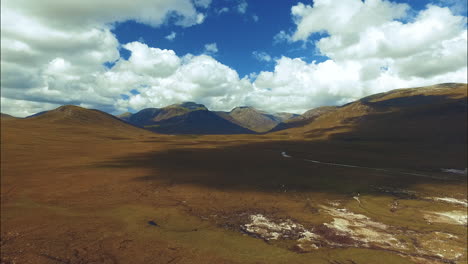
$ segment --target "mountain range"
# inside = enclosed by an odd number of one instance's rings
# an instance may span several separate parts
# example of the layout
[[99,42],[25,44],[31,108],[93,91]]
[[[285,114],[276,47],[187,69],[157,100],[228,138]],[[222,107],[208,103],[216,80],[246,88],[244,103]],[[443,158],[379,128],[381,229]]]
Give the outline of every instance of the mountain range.
[[127,122],[136,126],[148,129],[154,132],[169,134],[242,134],[263,133],[269,131],[283,121],[299,116],[299,115],[288,113],[270,114],[256,109],[252,107],[236,107],[229,112],[219,111],[209,111],[204,105],[191,102],[183,102],[185,103],[171,105],[161,108],[147,108],[133,114],[128,112],[117,116]]
[[[234,108],[229,112],[208,110],[204,105],[191,102],[171,105],[161,108],[147,108],[135,113],[124,113],[116,117],[100,111],[86,109],[76,106],[63,106],[51,111],[45,111],[21,120],[32,123],[52,123],[64,125],[100,127],[106,127],[110,129],[133,130],[140,128],[161,134],[244,134],[269,133],[273,135],[293,137],[318,138],[331,137],[349,140],[372,139],[395,140],[416,140],[433,139],[449,141],[465,141],[467,94],[466,84],[449,83],[417,88],[399,89],[366,97],[342,106],[326,106],[312,109],[300,115],[288,113],[271,114],[247,106]],[[2,121],[18,119],[2,113]]]

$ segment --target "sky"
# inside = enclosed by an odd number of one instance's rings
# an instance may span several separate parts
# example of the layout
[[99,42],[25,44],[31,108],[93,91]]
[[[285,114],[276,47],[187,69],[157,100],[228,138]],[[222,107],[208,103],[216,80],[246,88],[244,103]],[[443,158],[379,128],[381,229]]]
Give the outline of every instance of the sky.
[[450,82],[467,82],[467,2],[463,0],[422,0],[418,1],[354,0],[277,1],[255,0],[79,0],[1,0],[1,112],[22,117],[68,104],[97,109],[115,114],[189,101],[205,104],[209,109],[228,111],[237,106],[250,106],[273,113],[278,112],[302,113],[310,109],[325,105],[341,105],[368,95],[400,88],[415,87]]

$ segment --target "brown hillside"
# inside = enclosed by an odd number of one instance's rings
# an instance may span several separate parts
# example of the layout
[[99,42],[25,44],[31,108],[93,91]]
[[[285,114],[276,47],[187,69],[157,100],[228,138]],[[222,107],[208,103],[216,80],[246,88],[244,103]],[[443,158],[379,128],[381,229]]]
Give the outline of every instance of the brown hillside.
[[399,89],[384,93],[373,95],[343,106],[334,111],[325,114],[319,117],[312,122],[302,127],[285,130],[277,133],[303,138],[330,138],[350,140],[411,140],[415,141],[428,140],[466,142],[467,84],[441,84],[432,86],[406,89]]
[[285,120],[280,123],[272,129],[271,128],[271,132],[283,130],[290,128],[300,127],[306,125],[310,123],[320,116],[324,114],[328,113],[337,109],[337,107],[335,106],[324,106],[316,108],[307,111],[301,115]]
[[0,119],[3,120],[13,120],[18,118],[15,117],[7,114],[1,113],[0,113]]
[[265,113],[256,109],[252,107],[235,107],[229,114],[236,122],[240,124],[244,127],[257,132],[265,132],[270,130],[279,123],[279,122],[275,116]]
[[19,119],[8,121],[8,125],[2,125],[2,134],[8,137],[14,137],[24,133],[22,131],[30,131],[30,133],[41,135],[44,137],[51,137],[58,136],[73,137],[81,133],[91,136],[122,137],[135,137],[142,135],[149,134],[150,132],[140,128],[131,125],[107,113],[97,110],[93,110],[71,105],[65,105],[40,115],[24,119]]

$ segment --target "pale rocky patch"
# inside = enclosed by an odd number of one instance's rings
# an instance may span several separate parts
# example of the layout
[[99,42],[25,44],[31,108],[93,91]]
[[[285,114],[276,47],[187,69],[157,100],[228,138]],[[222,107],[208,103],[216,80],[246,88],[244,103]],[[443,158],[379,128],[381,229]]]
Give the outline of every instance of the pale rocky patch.
[[428,199],[436,201],[444,202],[453,204],[460,205],[467,207],[468,207],[468,201],[465,199],[459,199],[448,197],[426,197],[426,199]]
[[345,209],[340,209],[324,206],[322,206],[322,210],[328,214],[334,217],[332,223],[325,223],[324,225],[331,229],[335,230],[339,234],[345,235],[356,241],[360,242],[362,247],[368,247],[373,244],[379,247],[393,249],[405,249],[408,247],[391,234],[399,232],[394,228],[379,222],[377,222],[364,215],[351,212]]
[[444,172],[457,174],[466,175],[467,175],[468,171],[468,168],[463,169],[465,170],[453,169],[446,169],[442,168],[441,170]]
[[[241,226],[242,230],[249,235],[269,241],[274,240],[289,240],[296,243],[295,249],[302,252],[310,252],[322,248],[352,247],[363,248],[377,248],[394,251],[403,256],[414,259],[416,263],[452,263],[466,258],[465,241],[457,236],[449,233],[436,231],[423,233],[412,230],[404,229],[379,222],[365,215],[352,212],[344,208],[338,208],[331,205],[341,205],[337,202],[330,202],[329,205],[320,205],[320,213],[331,216],[333,220],[311,228],[306,228],[301,224],[288,219],[275,220],[260,214],[250,215],[250,222]],[[454,223],[466,225],[466,213],[458,211],[450,212],[426,212],[425,218],[433,222]]]
[[465,211],[451,211],[447,212],[426,212],[424,215],[425,220],[429,222],[430,223],[442,223],[458,225],[467,225],[468,219],[467,212]]
[[241,229],[246,232],[267,240],[288,239],[292,239],[299,240],[303,238],[306,239],[317,236],[309,230],[305,229],[303,225],[295,223],[289,219],[278,221],[274,221],[269,219],[261,214],[250,215],[251,222],[247,224],[242,225]]

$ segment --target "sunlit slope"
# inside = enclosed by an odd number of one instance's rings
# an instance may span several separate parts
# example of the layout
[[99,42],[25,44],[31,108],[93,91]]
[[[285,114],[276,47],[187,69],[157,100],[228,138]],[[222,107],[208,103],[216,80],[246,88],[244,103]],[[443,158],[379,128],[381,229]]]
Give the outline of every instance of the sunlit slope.
[[46,138],[57,136],[62,137],[75,137],[82,136],[99,137],[103,136],[108,137],[137,137],[141,135],[149,135],[152,133],[145,130],[131,125],[111,115],[98,110],[93,110],[71,105],[65,105],[37,116],[23,119],[5,120],[2,125],[2,136],[9,137],[19,137],[23,136],[27,138],[36,135]]
[[427,141],[462,143],[466,142],[467,119],[467,84],[440,84],[438,85],[415,88],[393,90],[389,92],[369,96],[343,106],[334,111],[322,115],[311,122],[301,127],[284,130],[275,133],[300,138],[323,138],[347,140],[361,140],[410,141],[414,142]]
[[323,107],[318,107],[307,111],[301,115],[295,117],[284,121],[272,128],[270,132],[280,131],[285,129],[299,127],[303,126],[312,122],[320,116],[335,110],[339,107],[331,106],[321,106]]

